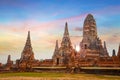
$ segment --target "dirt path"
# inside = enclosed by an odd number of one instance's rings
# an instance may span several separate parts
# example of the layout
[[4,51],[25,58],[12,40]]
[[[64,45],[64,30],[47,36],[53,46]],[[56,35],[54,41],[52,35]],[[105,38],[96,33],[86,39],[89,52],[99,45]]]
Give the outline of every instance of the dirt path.
[[71,78],[67,77],[63,78],[65,77],[58,78],[57,76],[57,78],[53,77],[55,78],[51,78],[39,77],[8,77],[6,78],[0,78],[0,80],[107,80],[105,79],[92,78],[88,78],[86,77],[82,78],[84,77],[78,78]]

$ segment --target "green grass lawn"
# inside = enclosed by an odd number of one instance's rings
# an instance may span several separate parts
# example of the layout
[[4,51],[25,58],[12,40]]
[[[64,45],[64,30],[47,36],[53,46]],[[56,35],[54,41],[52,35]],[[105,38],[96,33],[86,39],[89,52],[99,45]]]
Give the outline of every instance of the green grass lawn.
[[0,80],[1,78],[5,78],[9,77],[7,78],[12,77],[35,77],[39,78],[37,77],[42,78],[40,77],[45,78],[56,78],[54,79],[62,77],[63,78],[73,78],[77,80],[77,79],[80,80],[78,79],[83,80],[91,80],[89,79],[94,80],[102,80],[100,79],[107,80],[120,80],[120,76],[106,75],[100,75],[90,74],[86,74],[80,73],[82,74],[77,74],[63,73],[48,72],[35,73],[37,72],[22,72],[18,73],[0,73]]

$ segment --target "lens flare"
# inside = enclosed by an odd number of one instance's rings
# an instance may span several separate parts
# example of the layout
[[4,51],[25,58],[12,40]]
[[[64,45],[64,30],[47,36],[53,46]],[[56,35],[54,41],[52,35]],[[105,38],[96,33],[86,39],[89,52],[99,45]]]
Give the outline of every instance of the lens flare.
[[78,45],[76,45],[76,48],[75,48],[78,53],[80,49],[80,46]]

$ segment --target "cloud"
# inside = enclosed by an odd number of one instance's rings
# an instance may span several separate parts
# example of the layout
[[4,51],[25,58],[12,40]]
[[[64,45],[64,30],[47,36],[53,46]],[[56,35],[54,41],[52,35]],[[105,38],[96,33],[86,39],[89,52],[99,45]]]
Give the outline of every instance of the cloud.
[[120,36],[119,38],[120,34],[120,33],[115,33],[113,34],[105,34],[101,36],[101,39],[109,43],[110,44],[120,43]]
[[108,40],[109,42],[114,43],[120,43],[120,33],[115,33],[109,37]]
[[19,32],[25,32],[29,30],[34,31],[32,32],[43,31],[47,32],[45,31],[55,30],[56,28],[56,30],[60,28],[64,28],[65,21],[66,23],[67,21],[69,25],[70,24],[78,22],[78,21],[81,22],[83,18],[86,14],[80,14],[80,15],[69,17],[64,18],[51,21],[45,22],[40,22],[37,20],[30,19],[28,20],[21,21],[17,20],[15,21],[11,21],[7,24],[4,24],[0,23],[0,29],[4,31],[14,32],[18,33]]
[[81,27],[76,27],[75,26],[74,31],[83,31],[83,28]]

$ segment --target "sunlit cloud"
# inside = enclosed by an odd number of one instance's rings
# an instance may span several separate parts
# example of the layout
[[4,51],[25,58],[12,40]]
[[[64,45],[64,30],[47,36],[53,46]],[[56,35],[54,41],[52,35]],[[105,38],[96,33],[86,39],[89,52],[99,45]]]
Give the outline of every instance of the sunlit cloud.
[[75,27],[74,30],[77,31],[83,31],[83,28],[81,27]]

